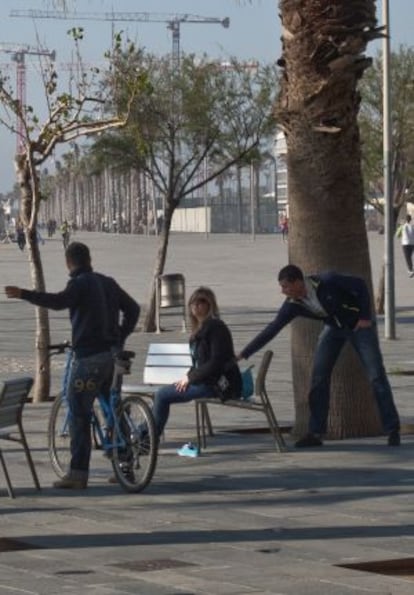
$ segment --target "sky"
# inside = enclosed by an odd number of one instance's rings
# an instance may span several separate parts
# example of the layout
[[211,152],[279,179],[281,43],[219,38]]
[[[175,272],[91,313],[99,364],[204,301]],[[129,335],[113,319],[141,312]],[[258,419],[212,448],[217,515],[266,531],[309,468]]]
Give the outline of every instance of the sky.
[[[149,18],[168,21],[171,15],[191,14],[197,17],[219,19],[219,23],[182,23],[180,29],[180,42],[181,52],[203,54],[225,61],[232,57],[248,61],[274,62],[279,56],[281,30],[278,15],[278,0],[165,0],[68,0],[69,7],[74,11],[98,14],[130,12],[150,13]],[[70,63],[73,46],[66,32],[71,26],[80,25],[85,29],[85,39],[82,45],[83,60],[89,64],[101,61],[105,51],[111,45],[112,25],[110,21],[87,20],[80,21],[48,19],[35,19],[9,16],[12,10],[55,10],[52,0],[0,0],[0,44],[26,44],[37,47],[39,43],[50,51],[56,50],[56,65]],[[116,30],[122,29],[132,39],[149,51],[159,55],[171,52],[172,38],[166,22],[152,22],[131,21],[114,23]],[[400,44],[414,45],[414,0],[389,0],[392,43],[396,47]],[[0,192],[8,192],[15,182],[13,163],[16,141],[6,129],[0,127]],[[27,69],[27,102],[41,113],[43,106],[38,63],[35,57],[26,59]],[[0,52],[0,65],[14,78],[15,64],[8,53]],[[227,29],[221,25],[221,19],[230,18],[230,25]],[[381,23],[381,0],[379,0],[377,11]],[[374,44],[371,54],[377,49]]]

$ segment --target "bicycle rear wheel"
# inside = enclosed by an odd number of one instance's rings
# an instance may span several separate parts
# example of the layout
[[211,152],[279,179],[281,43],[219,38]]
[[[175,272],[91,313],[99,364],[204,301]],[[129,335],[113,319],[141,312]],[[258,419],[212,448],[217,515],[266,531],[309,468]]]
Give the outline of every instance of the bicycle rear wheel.
[[158,452],[158,443],[153,416],[151,411],[144,399],[135,395],[123,399],[119,406],[118,421],[115,425],[113,439],[113,457],[112,462],[115,474],[119,482],[125,491],[135,493],[142,491],[150,482],[155,470]]
[[53,469],[58,477],[63,478],[68,471],[71,457],[70,448],[69,417],[69,408],[66,399],[63,399],[62,393],[59,393],[52,406],[48,424],[48,450]]

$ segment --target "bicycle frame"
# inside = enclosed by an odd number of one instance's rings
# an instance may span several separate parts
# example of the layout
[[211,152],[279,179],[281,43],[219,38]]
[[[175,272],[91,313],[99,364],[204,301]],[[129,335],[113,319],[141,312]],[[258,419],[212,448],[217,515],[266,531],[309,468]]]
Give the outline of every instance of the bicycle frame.
[[[135,354],[131,351],[122,351],[114,355],[114,371],[109,395],[98,394],[91,408],[91,432],[95,448],[101,450],[111,461],[116,479],[125,491],[135,493],[142,491],[150,482],[156,467],[157,455],[157,441],[155,425],[151,410],[145,400],[138,396],[121,397],[123,376],[130,372],[131,361]],[[60,478],[64,477],[69,467],[71,411],[68,395],[68,389],[73,357],[68,344],[49,346],[55,355],[67,352],[64,372],[62,376],[61,393],[53,403],[48,424],[48,447],[53,469]]]
[[[93,408],[92,410],[91,425],[93,432],[96,432],[103,450],[108,454],[115,447],[126,447],[125,439],[114,443],[111,437],[115,428],[118,436],[123,435],[120,431],[119,419],[116,414],[116,410],[121,398],[120,393],[120,386],[114,386],[114,382],[110,390],[109,399],[104,395],[100,394],[96,397],[106,425],[102,426]],[[60,435],[69,435],[70,411],[69,401],[67,395],[68,385],[73,356],[72,350],[67,346],[65,367],[62,379],[61,389],[62,395],[62,400],[65,404],[67,408],[66,414],[61,427]]]

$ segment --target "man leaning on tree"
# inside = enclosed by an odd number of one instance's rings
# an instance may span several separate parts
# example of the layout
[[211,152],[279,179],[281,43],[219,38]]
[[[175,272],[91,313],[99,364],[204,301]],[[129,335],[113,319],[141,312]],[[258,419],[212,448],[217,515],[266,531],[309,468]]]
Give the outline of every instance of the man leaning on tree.
[[308,398],[310,410],[309,429],[308,433],[296,442],[295,447],[306,447],[321,446],[323,435],[326,434],[330,394],[330,381],[334,366],[345,343],[349,341],[357,353],[366,372],[377,404],[384,431],[388,436],[388,446],[400,446],[400,423],[391,388],[384,367],[375,322],[373,318],[369,293],[366,283],[360,278],[353,276],[327,272],[316,275],[305,276],[300,268],[294,265],[287,265],[279,271],[278,279],[282,292],[286,298],[275,319],[262,330],[239,354],[238,359],[246,359],[262,348],[272,339],[289,323],[298,316],[321,320],[324,324],[317,343]]

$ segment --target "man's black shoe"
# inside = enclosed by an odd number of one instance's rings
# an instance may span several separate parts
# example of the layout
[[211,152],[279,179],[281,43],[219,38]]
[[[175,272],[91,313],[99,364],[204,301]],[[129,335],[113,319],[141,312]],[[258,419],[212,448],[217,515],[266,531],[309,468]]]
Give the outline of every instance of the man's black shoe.
[[297,448],[301,448],[314,447],[321,446],[324,444],[323,443],[319,436],[309,433],[300,439],[295,443],[295,447]]
[[388,439],[388,445],[391,446],[400,446],[401,441],[400,438],[400,434],[398,430],[394,430],[389,434]]

